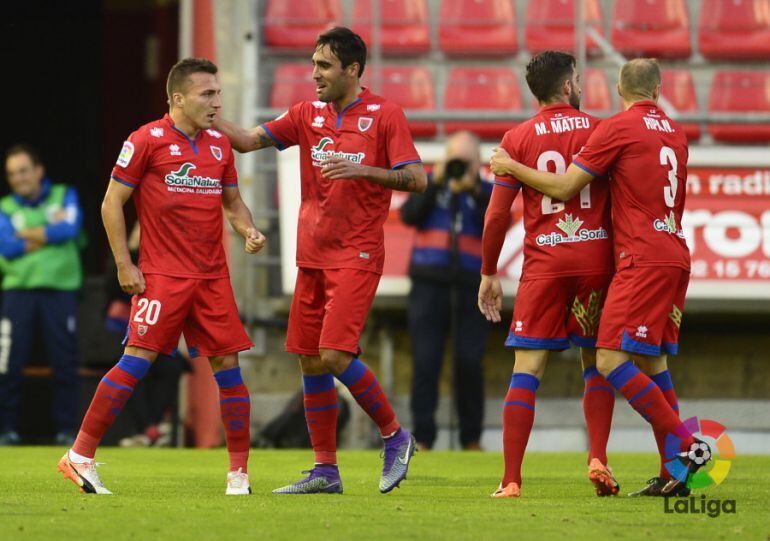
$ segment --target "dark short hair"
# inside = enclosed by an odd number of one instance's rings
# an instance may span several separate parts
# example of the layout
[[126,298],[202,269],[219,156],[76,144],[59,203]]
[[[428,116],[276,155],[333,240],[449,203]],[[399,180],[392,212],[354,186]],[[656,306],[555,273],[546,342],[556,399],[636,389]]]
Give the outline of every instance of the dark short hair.
[[167,96],[170,99],[175,91],[184,91],[184,87],[187,82],[189,76],[194,73],[202,72],[216,75],[218,71],[217,65],[205,58],[185,58],[174,65],[169,72],[166,85]]
[[549,50],[536,55],[529,62],[526,67],[526,81],[531,91],[540,102],[546,102],[557,96],[564,81],[572,76],[576,63],[575,57],[567,53]]
[[344,27],[335,27],[317,36],[316,49],[328,45],[331,51],[340,61],[343,69],[347,68],[351,63],[359,63],[358,77],[360,78],[363,74],[365,66],[367,54],[366,44],[360,36],[348,28]]
[[37,166],[42,165],[42,160],[39,152],[33,146],[23,143],[19,143],[8,148],[5,154],[5,162],[12,156],[22,154],[26,154],[30,159],[33,164]]

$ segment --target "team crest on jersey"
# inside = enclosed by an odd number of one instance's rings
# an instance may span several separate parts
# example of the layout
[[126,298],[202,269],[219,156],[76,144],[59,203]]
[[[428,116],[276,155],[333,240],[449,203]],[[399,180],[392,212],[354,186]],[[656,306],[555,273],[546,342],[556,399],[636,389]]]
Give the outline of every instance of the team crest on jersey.
[[171,156],[181,156],[181,151],[179,146],[175,144],[171,144],[169,147],[169,151]]
[[358,120],[358,129],[362,132],[364,132],[368,130],[371,126],[373,122],[373,118],[369,117],[359,117]]
[[137,330],[138,328],[138,334],[139,336],[143,336],[147,333],[148,329],[148,326],[139,324]]
[[125,141],[122,148],[117,161],[117,165],[126,168],[130,162],[135,150],[134,145],[129,141]]
[[215,146],[211,145],[210,148],[212,155],[219,161],[221,161],[222,157],[222,151],[220,147]]
[[150,129],[150,135],[154,137],[159,138],[163,137],[164,133],[164,129],[160,127],[155,127]]

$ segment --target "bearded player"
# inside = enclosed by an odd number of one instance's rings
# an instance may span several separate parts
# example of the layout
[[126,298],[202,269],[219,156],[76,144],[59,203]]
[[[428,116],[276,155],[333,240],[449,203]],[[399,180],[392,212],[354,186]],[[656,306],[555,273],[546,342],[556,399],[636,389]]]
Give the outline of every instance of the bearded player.
[[[250,494],[248,474],[250,400],[238,366],[238,352],[249,349],[252,345],[241,323],[231,287],[222,239],[223,235],[222,210],[232,227],[245,239],[245,252],[256,254],[265,243],[239,193],[233,153],[228,139],[210,127],[221,106],[217,67],[206,59],[186,58],[171,68],[166,85],[170,112],[161,119],[142,126],[127,138],[116,164],[102,205],[102,217],[117,267],[121,289],[133,295],[125,352],[118,363],[101,380],[73,446],[61,459],[57,468],[84,492],[110,495],[97,473],[94,457],[98,444],[160,352],[170,356],[183,332],[188,346],[209,359],[219,390],[221,409],[230,461],[226,495]],[[132,263],[128,247],[123,206],[133,196],[141,229],[139,266]]]
[[[514,308],[513,321],[506,345],[515,348],[515,364],[503,411],[503,434],[505,471],[499,488],[492,497],[519,497],[521,488],[521,465],[534,420],[535,398],[550,352],[567,349],[571,343],[580,347],[585,383],[583,404],[589,438],[589,477],[600,496],[617,494],[618,486],[607,464],[606,450],[614,404],[614,391],[597,371],[595,345],[600,313],[614,268],[610,230],[609,188],[606,179],[598,180],[578,195],[563,201],[553,199],[519,182],[492,164],[493,172],[497,175],[490,204],[486,214],[483,238],[482,279],[479,291],[479,308],[489,321],[499,322],[503,291],[497,274],[498,259],[508,227],[511,206],[520,189],[524,199],[524,221],[525,233],[523,270]],[[500,146],[520,162],[544,171],[563,172],[597,126],[597,119],[579,111],[581,90],[574,57],[563,52],[547,51],[533,57],[526,69],[526,81],[541,107],[536,116],[506,133]]]
[[248,131],[219,120],[216,125],[231,138],[234,148],[242,152],[273,146],[281,150],[298,144],[300,151],[301,202],[297,236],[297,277],[287,330],[286,351],[298,354],[303,378],[305,414],[316,461],[308,476],[273,492],[286,494],[341,493],[343,489],[336,456],[337,395],[334,377],[348,388],[358,403],[377,425],[384,441],[384,462],[378,490],[388,493],[405,478],[416,445],[413,436],[401,425],[372,371],[360,360],[359,340],[384,267],[384,225],[389,209],[392,190],[423,192],[427,185],[426,175],[413,143],[402,109],[360,85],[367,55],[364,41],[349,29],[337,27],[319,36],[312,59],[318,101],[298,103],[277,119]]
[[[679,419],[677,401],[667,366],[667,355],[676,355],[684,300],[689,280],[690,258],[681,223],[685,200],[688,148],[683,129],[657,106],[661,88],[661,73],[657,61],[650,59],[634,59],[620,69],[618,91],[624,103],[624,111],[602,122],[566,171],[554,173],[534,170],[499,151],[493,159],[498,170],[507,172],[525,184],[557,199],[569,199],[607,173],[610,178],[616,271],[608,292],[600,323],[597,344],[597,368],[607,381],[627,399],[632,407],[652,425],[661,456],[661,475],[650,480],[647,486],[632,495],[673,496],[690,494],[685,482],[711,457],[708,445],[695,438]],[[675,434],[684,448],[666,452],[667,434]]]

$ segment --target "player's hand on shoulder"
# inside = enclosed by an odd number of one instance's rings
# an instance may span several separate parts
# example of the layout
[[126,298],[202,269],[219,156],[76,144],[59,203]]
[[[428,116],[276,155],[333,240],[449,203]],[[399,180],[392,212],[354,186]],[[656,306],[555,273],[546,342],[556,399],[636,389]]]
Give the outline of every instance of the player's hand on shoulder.
[[266,242],[266,237],[260,232],[254,228],[249,228],[246,232],[244,249],[246,253],[255,254],[259,252],[264,246]]
[[145,290],[146,285],[144,276],[140,269],[132,263],[128,263],[124,265],[118,265],[118,279],[121,289],[126,293],[134,295],[135,294],[142,294]]
[[332,157],[322,162],[322,174],[327,180],[350,179],[355,179],[363,177],[364,166],[360,164],[356,164],[346,159],[339,157]]
[[496,323],[501,321],[500,311],[502,308],[502,289],[499,278],[495,275],[494,276],[482,275],[478,296],[478,308],[488,321]]
[[510,174],[510,166],[513,161],[508,152],[503,147],[497,147],[493,150],[493,154],[490,160],[490,168],[495,175],[502,176]]

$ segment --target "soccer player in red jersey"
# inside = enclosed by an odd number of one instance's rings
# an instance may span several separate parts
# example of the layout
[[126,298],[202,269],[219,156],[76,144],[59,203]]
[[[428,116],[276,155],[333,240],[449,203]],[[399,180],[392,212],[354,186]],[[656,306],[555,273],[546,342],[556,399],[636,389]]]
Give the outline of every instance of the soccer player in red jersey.
[[405,477],[416,444],[410,433],[402,427],[372,371],[359,358],[359,340],[384,266],[384,226],[393,190],[423,192],[427,185],[426,175],[414,146],[402,109],[359,85],[366,61],[366,47],[362,39],[347,28],[336,27],[319,36],[312,59],[318,101],[296,103],[282,116],[249,131],[220,120],[216,125],[231,138],[234,148],[243,152],[273,146],[281,150],[294,145],[300,146],[302,203],[299,212],[297,255],[298,274],[289,318],[286,351],[298,354],[303,377],[305,414],[316,460],[307,477],[273,492],[286,494],[343,492],[336,454],[337,395],[334,377],[347,386],[358,403],[377,424],[385,445],[384,462],[379,488],[384,494],[397,486]]
[[[99,442],[159,353],[171,354],[183,332],[189,348],[209,358],[219,389],[221,409],[230,461],[226,494],[250,494],[247,467],[250,441],[249,432],[250,400],[240,372],[237,354],[252,345],[241,324],[230,283],[223,243],[222,210],[233,228],[245,239],[245,252],[257,253],[266,240],[257,230],[239,192],[233,153],[228,139],[210,127],[221,106],[217,67],[208,60],[191,58],[178,62],[169,72],[167,89],[170,111],[163,118],[140,127],[125,142],[112,174],[102,206],[102,217],[118,271],[118,279],[123,290],[133,295],[125,352],[118,363],[101,380],[72,449],[62,457],[57,468],[85,492],[109,495],[97,474],[94,456]],[[139,264],[135,267],[129,255],[123,206],[133,196],[141,228]]]
[[[479,308],[489,321],[499,322],[503,291],[497,273],[497,263],[509,223],[511,206],[520,189],[523,195],[525,235],[523,272],[516,299],[510,333],[505,345],[515,348],[515,364],[503,411],[503,432],[505,471],[499,488],[492,497],[516,497],[520,495],[522,460],[534,420],[535,397],[550,351],[566,350],[571,342],[580,347],[585,380],[584,409],[590,442],[589,477],[595,484],[599,495],[618,494],[618,485],[607,466],[606,448],[614,404],[614,391],[596,369],[596,336],[602,306],[613,271],[609,187],[604,177],[571,198],[559,202],[521,183],[498,168],[493,160],[492,169],[497,174],[491,201],[486,214],[483,238],[482,278],[478,298]],[[579,111],[581,92],[574,57],[563,52],[547,51],[534,57],[526,68],[526,81],[542,107],[536,116],[506,133],[500,146],[518,161],[544,171],[564,172],[596,127],[597,119]]]
[[684,300],[689,279],[690,259],[681,224],[684,207],[688,152],[687,140],[682,129],[657,106],[661,82],[660,68],[653,59],[634,59],[621,68],[618,89],[626,110],[601,123],[565,173],[556,174],[534,170],[500,153],[495,157],[499,167],[529,186],[559,200],[568,200],[599,176],[610,174],[616,272],[609,289],[599,326],[597,367],[611,385],[625,396],[633,408],[652,425],[663,463],[666,459],[665,442],[666,434],[675,434],[687,447],[687,453],[681,453],[679,461],[661,467],[661,474],[635,495],[686,495],[689,491],[685,484],[689,475],[705,463],[710,455],[707,445],[695,439],[679,420],[677,401],[667,366],[667,355],[676,355]]

